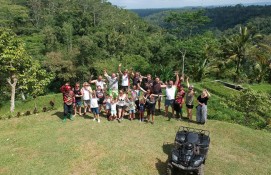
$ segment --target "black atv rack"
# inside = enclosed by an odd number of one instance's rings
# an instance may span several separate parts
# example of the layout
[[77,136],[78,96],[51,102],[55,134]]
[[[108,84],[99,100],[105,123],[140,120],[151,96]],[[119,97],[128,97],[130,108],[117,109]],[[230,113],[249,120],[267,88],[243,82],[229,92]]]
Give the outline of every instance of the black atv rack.
[[191,132],[202,134],[208,136],[210,135],[210,132],[207,130],[198,129],[189,127],[181,126],[180,126],[178,131],[182,131]]

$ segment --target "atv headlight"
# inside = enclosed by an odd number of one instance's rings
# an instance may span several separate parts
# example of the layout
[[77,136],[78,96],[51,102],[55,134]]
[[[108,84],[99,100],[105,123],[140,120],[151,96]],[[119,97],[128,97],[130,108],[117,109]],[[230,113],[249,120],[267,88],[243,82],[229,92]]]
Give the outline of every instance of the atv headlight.
[[174,154],[172,154],[172,161],[177,162],[178,160],[178,156],[177,156]]
[[195,158],[193,163],[193,167],[198,167],[202,164],[204,159],[202,158],[204,157],[200,156]]

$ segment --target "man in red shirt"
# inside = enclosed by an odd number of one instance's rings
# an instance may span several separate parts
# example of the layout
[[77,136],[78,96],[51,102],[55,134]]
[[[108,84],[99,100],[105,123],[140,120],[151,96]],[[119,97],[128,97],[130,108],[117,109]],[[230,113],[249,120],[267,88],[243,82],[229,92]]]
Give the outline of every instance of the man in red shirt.
[[69,83],[67,83],[61,87],[60,90],[63,94],[64,110],[64,115],[63,122],[65,122],[67,118],[67,117],[71,120],[73,120],[72,111],[75,104],[75,95],[73,91],[72,90],[71,85],[70,87]]

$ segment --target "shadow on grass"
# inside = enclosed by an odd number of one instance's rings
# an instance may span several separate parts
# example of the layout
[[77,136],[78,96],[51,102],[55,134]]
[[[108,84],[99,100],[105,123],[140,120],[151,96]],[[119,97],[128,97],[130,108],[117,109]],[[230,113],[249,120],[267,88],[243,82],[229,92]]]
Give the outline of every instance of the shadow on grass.
[[167,163],[168,162],[164,162],[157,158],[156,159],[157,161],[155,165],[157,170],[158,170],[158,174],[161,175],[166,175]]
[[53,114],[52,115],[52,116],[56,116],[60,119],[63,120],[64,118],[63,112],[58,111]]
[[[159,175],[166,175],[166,171],[168,162],[168,160],[167,160],[164,162],[157,158],[156,157],[157,161],[155,165],[156,167],[156,168],[158,171]],[[165,142],[162,147],[164,153],[168,155],[171,153],[171,150],[173,146],[173,143]]]

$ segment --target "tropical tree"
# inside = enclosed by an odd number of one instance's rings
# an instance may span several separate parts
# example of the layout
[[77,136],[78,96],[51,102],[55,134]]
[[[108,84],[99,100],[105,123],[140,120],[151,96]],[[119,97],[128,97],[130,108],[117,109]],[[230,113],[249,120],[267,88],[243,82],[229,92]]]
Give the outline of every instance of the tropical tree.
[[238,34],[231,35],[229,38],[225,37],[224,40],[224,45],[222,46],[225,54],[230,60],[234,61],[235,65],[235,73],[234,80],[235,82],[239,80],[241,78],[240,75],[240,74],[242,67],[247,60],[250,53],[251,47],[252,49],[255,45],[254,40],[259,37],[261,36],[259,35],[251,35],[247,28],[248,27],[244,27],[240,26]]
[[170,30],[178,36],[182,38],[190,37],[193,33],[194,33],[201,27],[205,25],[211,21],[205,14],[205,11],[203,10],[196,10],[198,11],[193,11],[175,12],[171,12],[165,19],[165,21],[169,23],[171,26],[170,25]]
[[256,80],[259,84],[264,79],[268,72],[269,71],[271,70],[269,66],[270,64],[271,56],[270,58],[271,52],[271,35],[267,36],[266,36],[261,40],[258,43],[255,47],[251,49],[251,61],[253,66],[253,70],[252,73],[253,77],[251,77],[251,79]]
[[0,28],[0,63],[1,67],[0,68],[2,76],[6,77],[7,82],[10,86],[11,90],[11,102],[10,111],[13,112],[15,108],[15,100],[16,86],[21,76],[25,74],[25,73],[31,66],[31,59],[27,54],[24,47],[24,43],[20,40],[18,38],[11,30]]
[[[43,69],[39,63],[38,61],[34,61],[33,59],[31,66],[25,73],[25,74],[20,75],[20,77],[21,81],[18,83],[21,91],[26,92],[32,96],[35,99],[35,101],[37,96],[45,94],[48,86],[54,78],[55,77],[54,73],[50,73],[45,70],[47,69]],[[36,100],[35,103],[35,108],[37,108],[36,104]]]

